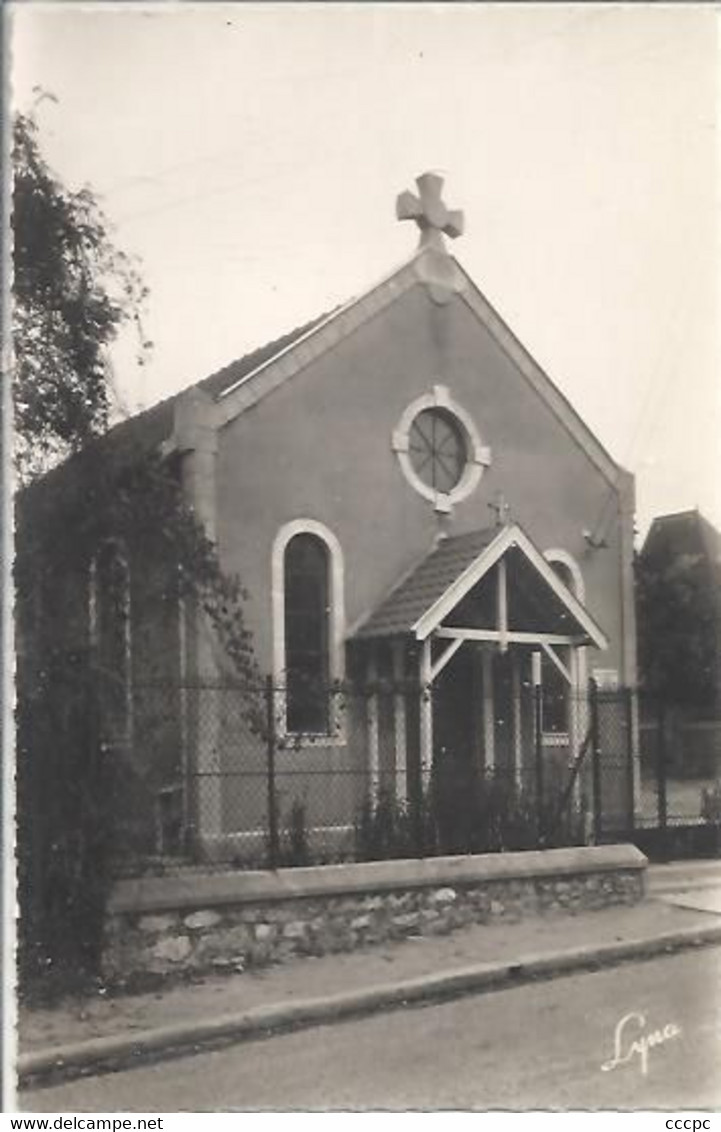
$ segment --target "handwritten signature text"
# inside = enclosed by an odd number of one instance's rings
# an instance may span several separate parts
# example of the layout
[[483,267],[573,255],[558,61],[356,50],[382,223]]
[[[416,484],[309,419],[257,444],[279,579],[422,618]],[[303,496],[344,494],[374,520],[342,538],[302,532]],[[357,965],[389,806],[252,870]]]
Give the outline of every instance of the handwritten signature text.
[[603,1063],[601,1067],[601,1071],[610,1071],[621,1065],[631,1062],[635,1056],[639,1057],[642,1075],[646,1075],[648,1071],[649,1055],[650,1050],[680,1036],[681,1028],[671,1021],[659,1029],[646,1030],[646,1016],[637,1012],[631,1012],[622,1017],[616,1026],[614,1038],[614,1055],[612,1059]]

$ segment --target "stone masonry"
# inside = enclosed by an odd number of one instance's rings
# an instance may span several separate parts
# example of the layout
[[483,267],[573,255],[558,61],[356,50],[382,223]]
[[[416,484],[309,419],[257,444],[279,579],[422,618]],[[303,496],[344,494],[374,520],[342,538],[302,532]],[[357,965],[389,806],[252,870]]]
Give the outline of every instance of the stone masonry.
[[239,972],[301,956],[313,956],[351,950],[417,935],[445,934],[466,925],[501,919],[511,921],[534,915],[566,915],[636,902],[643,896],[643,869],[634,863],[631,867],[553,875],[496,877],[469,883],[434,883],[403,887],[402,876],[396,888],[373,891],[330,892],[298,897],[283,894],[275,899],[246,899],[187,910],[181,907],[160,911],[116,911],[107,918],[104,975],[117,984],[146,973],[171,978],[197,972]]

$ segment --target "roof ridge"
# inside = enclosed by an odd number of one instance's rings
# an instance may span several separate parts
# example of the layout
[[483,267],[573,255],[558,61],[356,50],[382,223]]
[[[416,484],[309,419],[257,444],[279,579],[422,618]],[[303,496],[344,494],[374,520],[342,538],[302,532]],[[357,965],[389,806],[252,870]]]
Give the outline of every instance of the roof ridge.
[[[263,365],[268,364],[336,313],[341,308],[337,306],[329,311],[325,311],[319,315],[300,324],[294,328],[245,353],[187,388],[213,386],[210,391],[212,396],[219,398],[229,393],[235,386],[258,370]],[[227,387],[213,388],[222,376],[236,369],[244,370],[235,381],[231,381]],[[246,365],[257,359],[261,355],[268,355],[256,364]]]
[[679,511],[670,512],[655,516],[652,520],[652,523],[663,522],[674,519],[698,516],[698,517],[703,518],[697,506]]
[[412,254],[388,272],[379,280],[322,315],[302,328],[298,334],[247,372],[239,376],[238,380],[220,392],[219,397],[224,397],[231,394],[242,385],[251,380],[262,370],[276,361],[285,353],[295,348],[312,335],[321,330],[332,321],[361,302],[404,270],[423,255],[428,249],[418,247]]
[[[502,528],[490,524],[484,527],[481,527],[451,535],[446,535],[439,540],[434,548],[434,552],[451,543],[456,543],[462,540],[470,540],[479,536],[479,535],[491,533]],[[511,522],[510,526],[517,525]]]

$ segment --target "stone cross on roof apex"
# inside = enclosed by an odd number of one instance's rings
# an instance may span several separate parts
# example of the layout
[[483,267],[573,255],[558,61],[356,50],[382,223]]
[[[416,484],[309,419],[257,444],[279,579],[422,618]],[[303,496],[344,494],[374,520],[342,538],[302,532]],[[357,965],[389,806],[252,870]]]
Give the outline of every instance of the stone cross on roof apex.
[[441,252],[445,251],[443,235],[455,238],[462,234],[464,229],[464,213],[459,210],[449,210],[440,197],[444,179],[439,175],[428,171],[415,179],[419,192],[419,197],[407,190],[399,194],[396,205],[396,215],[399,220],[415,220],[421,232],[420,247],[431,247]]

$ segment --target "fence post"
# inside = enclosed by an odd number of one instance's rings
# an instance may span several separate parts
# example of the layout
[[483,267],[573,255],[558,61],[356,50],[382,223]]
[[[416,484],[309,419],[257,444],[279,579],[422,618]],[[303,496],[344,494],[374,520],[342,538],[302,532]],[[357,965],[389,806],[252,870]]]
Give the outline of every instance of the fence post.
[[537,841],[540,848],[543,832],[543,798],[544,792],[543,769],[543,752],[542,729],[543,724],[542,711],[542,689],[540,667],[540,654],[534,653],[533,658],[534,712],[535,735],[535,760],[536,814]]
[[268,819],[268,865],[271,870],[277,869],[279,856],[277,807],[275,773],[276,724],[275,715],[275,692],[273,679],[270,675],[266,681],[267,779]]
[[668,822],[667,801],[666,756],[666,721],[665,704],[663,698],[659,698],[658,704],[657,723],[658,730],[657,741],[657,785],[658,819],[664,855],[667,850],[667,826]]
[[623,689],[626,730],[626,760],[628,803],[628,813],[629,819],[628,828],[631,832],[635,827],[635,786],[633,733],[634,719],[633,689],[628,686]]
[[599,845],[602,837],[601,763],[601,751],[598,688],[596,681],[592,678],[589,682],[589,701],[592,759],[593,803],[593,823],[594,843]]

